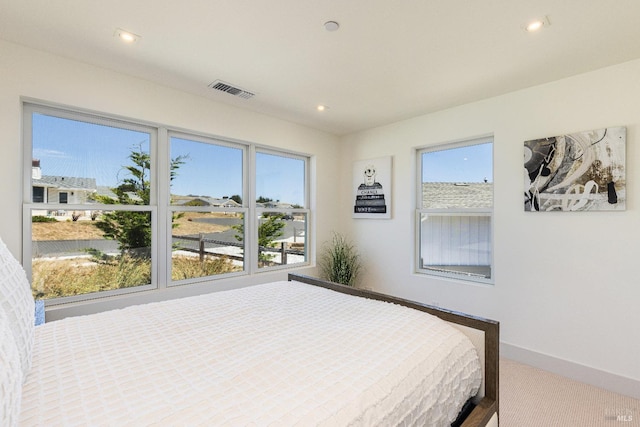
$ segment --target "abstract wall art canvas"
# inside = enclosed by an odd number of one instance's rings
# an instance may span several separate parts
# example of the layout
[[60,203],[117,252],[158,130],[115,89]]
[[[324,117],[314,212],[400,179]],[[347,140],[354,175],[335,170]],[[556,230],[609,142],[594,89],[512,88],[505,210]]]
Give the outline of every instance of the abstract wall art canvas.
[[524,143],[524,211],[542,212],[559,211],[598,211],[625,210],[626,204],[625,181],[626,177],[625,164],[626,127],[611,127],[600,129],[526,141]]

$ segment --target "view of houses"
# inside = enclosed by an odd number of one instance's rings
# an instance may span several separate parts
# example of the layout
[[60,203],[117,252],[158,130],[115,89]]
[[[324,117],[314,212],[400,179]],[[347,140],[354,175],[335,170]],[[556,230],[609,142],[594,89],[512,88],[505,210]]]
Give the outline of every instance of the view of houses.
[[[42,175],[40,160],[34,159],[32,163],[32,195],[34,203],[55,204],[90,204],[95,203],[96,196],[101,195],[116,198],[110,187],[98,185],[94,178]],[[224,196],[220,198],[194,195],[172,195],[172,206],[207,206],[215,208],[234,208],[241,207],[241,203],[232,197]],[[72,216],[72,211],[60,211],[43,208],[42,210],[34,211],[33,215],[61,217]],[[281,202],[268,201],[258,204],[259,207],[285,209],[292,209],[292,204]],[[82,212],[77,212],[81,217],[90,218],[95,214],[90,208]],[[132,193],[130,196],[135,199],[136,195]]]

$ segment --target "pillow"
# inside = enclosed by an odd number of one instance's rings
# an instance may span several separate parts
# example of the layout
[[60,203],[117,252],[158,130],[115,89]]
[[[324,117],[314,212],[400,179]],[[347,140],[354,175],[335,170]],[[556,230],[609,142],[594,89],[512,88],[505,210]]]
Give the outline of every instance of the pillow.
[[19,421],[22,390],[23,374],[18,350],[9,323],[6,313],[0,307],[0,426],[17,426]]
[[31,364],[35,328],[35,306],[29,283],[24,270],[18,261],[10,252],[4,243],[0,238],[0,310],[4,311],[16,345],[20,359],[23,377],[25,380]]

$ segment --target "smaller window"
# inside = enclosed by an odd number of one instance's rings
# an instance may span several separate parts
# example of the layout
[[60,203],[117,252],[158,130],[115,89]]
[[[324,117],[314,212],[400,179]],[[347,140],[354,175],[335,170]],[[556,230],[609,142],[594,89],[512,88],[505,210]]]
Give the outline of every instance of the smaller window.
[[255,182],[258,241],[257,253],[259,269],[299,264],[307,262],[308,247],[307,234],[308,225],[307,178],[307,158],[275,152],[256,151],[256,177]]
[[32,195],[34,204],[35,203],[43,203],[45,202],[44,197],[44,188],[42,187],[38,187],[34,186],[33,189],[33,193]]
[[432,148],[418,150],[418,168],[420,175],[417,198],[417,270],[423,273],[489,283],[492,279],[492,225],[493,193],[492,138],[488,138]]
[[307,258],[306,242],[307,228],[307,213],[302,211],[279,212],[269,211],[263,211],[258,221],[258,268],[297,264],[306,262]]

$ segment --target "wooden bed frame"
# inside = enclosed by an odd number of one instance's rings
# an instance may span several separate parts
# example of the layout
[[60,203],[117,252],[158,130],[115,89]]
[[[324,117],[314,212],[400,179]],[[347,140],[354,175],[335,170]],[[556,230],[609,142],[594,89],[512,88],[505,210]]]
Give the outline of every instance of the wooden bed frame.
[[290,273],[288,277],[288,281],[296,281],[329,289],[346,294],[377,300],[394,303],[432,314],[450,323],[480,331],[484,336],[482,348],[479,348],[479,353],[484,355],[483,383],[484,389],[484,394],[479,401],[475,402],[475,406],[460,425],[464,427],[498,425],[499,369],[499,322],[468,315],[391,296],[384,294],[343,285],[308,276]]

